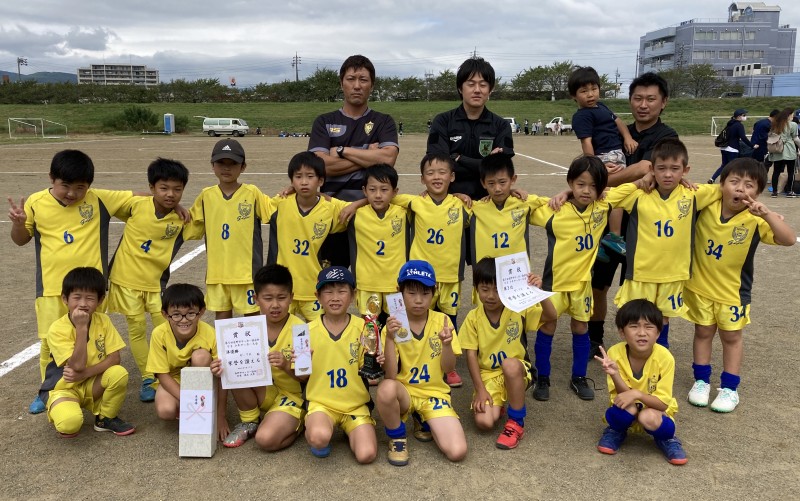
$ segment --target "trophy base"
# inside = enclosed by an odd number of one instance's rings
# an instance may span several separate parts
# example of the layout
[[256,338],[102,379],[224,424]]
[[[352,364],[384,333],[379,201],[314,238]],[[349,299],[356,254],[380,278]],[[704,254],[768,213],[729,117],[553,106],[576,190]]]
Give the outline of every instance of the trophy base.
[[359,375],[364,378],[370,380],[375,380],[383,377],[384,373],[382,369],[376,359],[374,355],[366,354],[364,360],[364,364],[359,370]]

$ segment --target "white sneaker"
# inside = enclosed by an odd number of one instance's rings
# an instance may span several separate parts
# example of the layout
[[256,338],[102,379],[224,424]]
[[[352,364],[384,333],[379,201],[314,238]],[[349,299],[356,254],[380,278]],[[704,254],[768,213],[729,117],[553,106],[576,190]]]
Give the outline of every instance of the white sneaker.
[[701,380],[696,380],[688,395],[688,399],[689,403],[695,406],[702,407],[708,406],[710,395],[710,388],[709,384]]
[[738,391],[727,388],[718,389],[719,392],[717,396],[710,406],[712,411],[723,413],[728,413],[733,411],[739,403]]

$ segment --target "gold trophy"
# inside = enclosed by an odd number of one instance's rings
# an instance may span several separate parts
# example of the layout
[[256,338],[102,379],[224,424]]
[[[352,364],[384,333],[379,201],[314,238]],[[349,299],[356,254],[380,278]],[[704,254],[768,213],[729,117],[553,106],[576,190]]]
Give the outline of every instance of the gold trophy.
[[364,317],[365,324],[362,331],[361,342],[366,351],[363,364],[358,373],[363,377],[369,380],[376,380],[383,376],[383,371],[376,358],[380,353],[380,326],[378,320],[378,316],[380,312],[380,301],[377,295],[372,295],[368,298],[367,305],[367,313]]

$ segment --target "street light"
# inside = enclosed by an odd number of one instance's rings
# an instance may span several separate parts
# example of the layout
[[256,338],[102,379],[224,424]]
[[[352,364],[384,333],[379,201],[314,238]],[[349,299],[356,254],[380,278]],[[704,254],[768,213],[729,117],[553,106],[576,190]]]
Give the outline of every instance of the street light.
[[28,64],[27,58],[19,57],[17,57],[18,73],[18,83],[21,79],[21,75],[20,66],[22,65],[27,66]]

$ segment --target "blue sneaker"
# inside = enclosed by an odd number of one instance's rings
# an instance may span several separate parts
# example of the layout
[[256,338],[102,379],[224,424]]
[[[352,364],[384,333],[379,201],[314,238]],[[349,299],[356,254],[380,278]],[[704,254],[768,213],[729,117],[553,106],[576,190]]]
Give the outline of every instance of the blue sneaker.
[[45,403],[39,398],[38,394],[29,406],[28,411],[31,414],[38,414],[43,413],[46,409]]
[[610,427],[606,427],[597,445],[598,452],[611,455],[616,454],[627,435],[627,431],[623,431],[621,432]]
[[310,450],[313,455],[318,458],[325,458],[329,456],[331,452],[331,445],[329,444],[322,448],[317,448],[311,447]]
[[601,245],[618,254],[622,255],[626,255],[626,247],[625,240],[619,235],[609,232],[601,240]]
[[141,402],[153,402],[155,398],[156,390],[151,385],[156,381],[152,378],[148,378],[143,380],[140,391],[140,395],[139,397]]
[[665,455],[669,463],[676,465],[683,465],[687,463],[688,459],[680,441],[676,436],[667,440],[655,440],[655,442],[658,447]]

